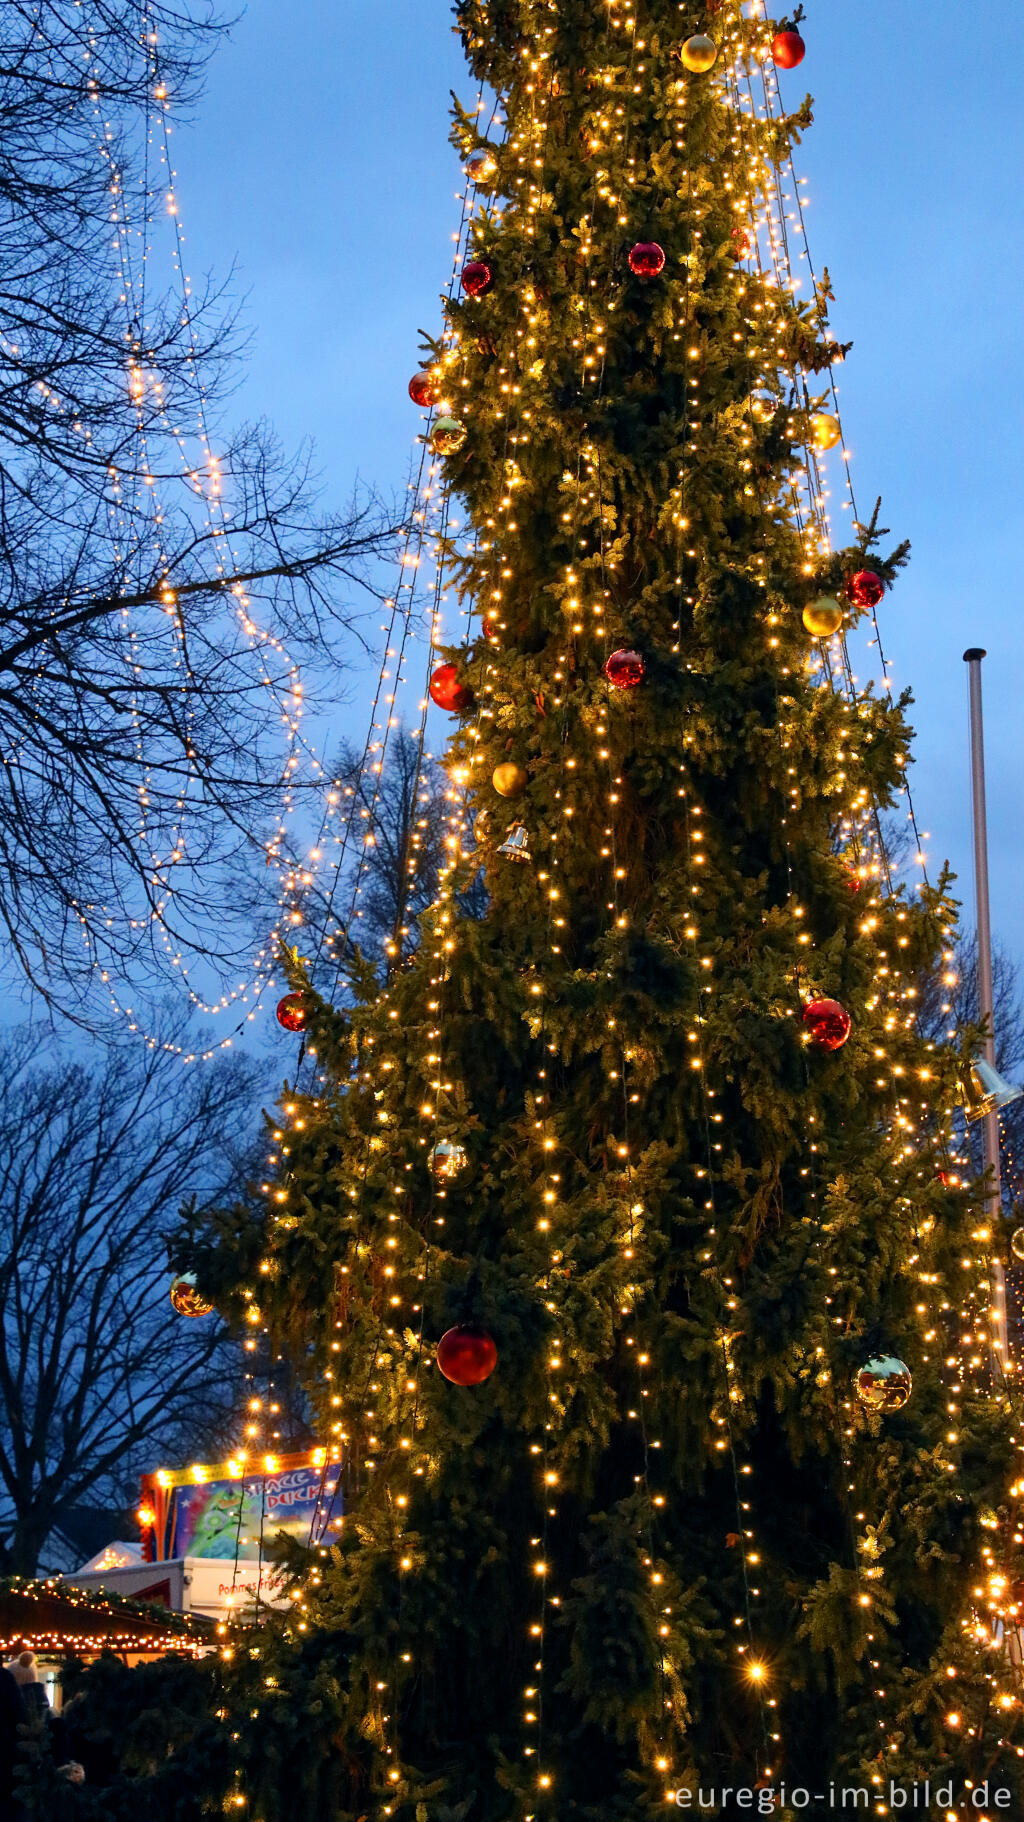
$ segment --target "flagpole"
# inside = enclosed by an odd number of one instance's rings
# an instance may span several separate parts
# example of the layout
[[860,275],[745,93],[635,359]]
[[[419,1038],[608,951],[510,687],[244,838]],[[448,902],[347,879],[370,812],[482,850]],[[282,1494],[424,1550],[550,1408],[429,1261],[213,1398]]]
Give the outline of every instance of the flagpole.
[[[969,648],[962,656],[968,667],[971,771],[977,947],[978,1016],[986,1031],[980,1051],[992,1068],[996,1067],[985,779],[981,665],[986,655],[985,648]],[[1001,1212],[1000,1134],[998,1109],[991,1109],[982,1121],[983,1159],[988,1179],[987,1197],[993,1236],[997,1241]],[[1009,1363],[1005,1277],[1001,1260],[992,1252],[992,1298],[993,1346],[1000,1371]]]

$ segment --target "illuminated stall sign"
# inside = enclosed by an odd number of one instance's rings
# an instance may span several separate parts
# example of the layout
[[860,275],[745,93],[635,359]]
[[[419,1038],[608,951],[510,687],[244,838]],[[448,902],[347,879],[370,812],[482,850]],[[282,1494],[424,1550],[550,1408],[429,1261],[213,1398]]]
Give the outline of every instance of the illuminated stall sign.
[[191,1558],[256,1562],[275,1536],[283,1531],[303,1545],[326,1541],[340,1529],[339,1463],[316,1462],[307,1455],[280,1457],[271,1464],[248,1466],[234,1462],[162,1472],[144,1478],[144,1514],[154,1522],[144,1527],[146,1554],[149,1561]]

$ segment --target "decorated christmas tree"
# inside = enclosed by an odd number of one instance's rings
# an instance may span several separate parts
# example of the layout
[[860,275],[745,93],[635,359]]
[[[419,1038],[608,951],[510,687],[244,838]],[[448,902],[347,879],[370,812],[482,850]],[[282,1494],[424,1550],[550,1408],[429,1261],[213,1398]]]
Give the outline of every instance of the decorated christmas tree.
[[[455,9],[469,64],[496,113],[456,108],[454,134],[469,180],[460,276],[413,392],[437,494],[463,502],[470,530],[439,527],[440,555],[462,605],[466,638],[434,652],[429,695],[448,714],[453,856],[436,899],[383,974],[352,955],[355,925],[323,932],[318,974],[294,964],[290,1015],[311,1048],[278,1116],[262,1214],[223,1215],[194,1241],[199,1283],[305,1363],[321,1443],[342,1457],[343,1541],[294,1555],[296,1608],[230,1663],[223,1699],[231,1793],[250,1815],[487,1821],[654,1816],[672,1804],[724,1814],[922,1807],[993,1814],[1024,1796],[1021,1689],[1014,1647],[1021,1592],[1012,1378],[991,1348],[985,1194],[951,1172],[961,1078],[976,1032],[944,1050],[914,1024],[920,983],[946,967],[955,913],[945,883],[903,877],[885,835],[907,813],[905,704],[854,681],[854,653],[907,554],[853,510],[833,537],[831,498],[845,489],[828,279],[800,264],[801,200],[789,157],[811,107],[787,111],[803,16],[771,21],[736,0],[461,0]],[[331,956],[346,963],[346,993],[316,992]]]

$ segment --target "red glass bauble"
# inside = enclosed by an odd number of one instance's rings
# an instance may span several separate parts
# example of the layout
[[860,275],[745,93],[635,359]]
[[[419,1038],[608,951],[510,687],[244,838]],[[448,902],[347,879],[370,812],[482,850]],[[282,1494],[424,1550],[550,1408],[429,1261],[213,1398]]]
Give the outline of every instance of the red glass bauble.
[[495,622],[484,616],[481,621],[481,626],[482,636],[490,642],[496,642],[499,636],[499,630]]
[[837,1050],[844,1045],[850,1035],[851,1020],[849,1015],[839,1002],[832,999],[822,999],[810,1002],[804,1007],[802,1018],[814,1043],[823,1048],[832,1051]]
[[287,995],[278,1002],[276,1009],[276,1016],[280,1025],[289,1032],[300,1032],[305,1030],[307,1025],[307,1011],[305,999],[301,992],[295,992]]
[[846,593],[849,600],[856,606],[869,609],[877,606],[884,593],[884,584],[877,574],[869,570],[861,570],[848,577],[846,584]]
[[799,32],[790,30],[778,32],[773,39],[772,54],[776,66],[787,69],[793,69],[801,63],[805,54],[806,46]]
[[656,243],[637,243],[629,250],[628,261],[631,271],[636,275],[646,279],[658,276],[665,267],[666,257],[662,248]]
[[605,676],[612,687],[618,689],[630,689],[636,687],[643,679],[646,669],[645,661],[640,653],[633,650],[619,650],[610,655],[603,668]]
[[438,397],[434,373],[429,369],[423,369],[413,375],[408,384],[409,396],[417,406],[427,409],[437,403]]
[[429,695],[437,706],[449,712],[460,712],[469,706],[473,698],[473,693],[470,687],[460,679],[457,667],[452,663],[440,665],[433,673],[429,683]]
[[453,1384],[464,1387],[480,1384],[488,1378],[494,1370],[498,1356],[495,1342],[487,1332],[472,1325],[458,1325],[445,1333],[438,1344],[436,1351],[437,1362],[442,1375]]
[[484,294],[492,286],[493,274],[490,265],[484,260],[471,260],[462,269],[462,283],[464,291],[470,296],[475,298]]
[[742,260],[748,257],[752,249],[753,240],[750,230],[744,227],[737,226],[730,232],[733,245],[733,258],[738,261]]
[[855,872],[849,872],[846,876],[846,885],[850,891],[857,892],[861,890],[863,882],[859,873]]

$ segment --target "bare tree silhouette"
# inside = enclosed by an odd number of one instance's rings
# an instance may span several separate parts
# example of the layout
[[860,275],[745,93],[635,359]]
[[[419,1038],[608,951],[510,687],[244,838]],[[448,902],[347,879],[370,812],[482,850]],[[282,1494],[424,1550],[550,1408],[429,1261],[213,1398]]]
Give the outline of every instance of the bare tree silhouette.
[[219,419],[243,349],[238,323],[223,292],[174,283],[161,295],[145,248],[159,218],[175,234],[170,169],[155,168],[169,118],[194,102],[220,29],[204,0],[173,6],[154,0],[45,0],[0,9],[0,716],[0,927],[24,972],[51,1001],[79,1011],[94,965],[165,969],[190,952],[234,959],[252,902],[265,898],[267,879],[252,862],[274,843],[283,793],[295,784],[286,741],[300,702],[299,662],[333,673],[370,561],[392,538],[389,514],[371,497],[334,516],[320,514],[308,449],[289,461],[263,424],[222,440]]
[[114,1050],[99,1071],[55,1053],[39,1055],[37,1032],[27,1027],[0,1045],[0,1395],[6,1419],[0,1430],[0,1567],[30,1576],[63,1522],[85,1503],[115,1504],[131,1498],[144,1454],[232,1437],[242,1375],[237,1355],[218,1316],[184,1319],[171,1308],[166,1244],[184,1198],[218,1189],[243,1177],[266,1073],[250,1060],[224,1055],[211,1066],[188,1070],[161,1048]]

